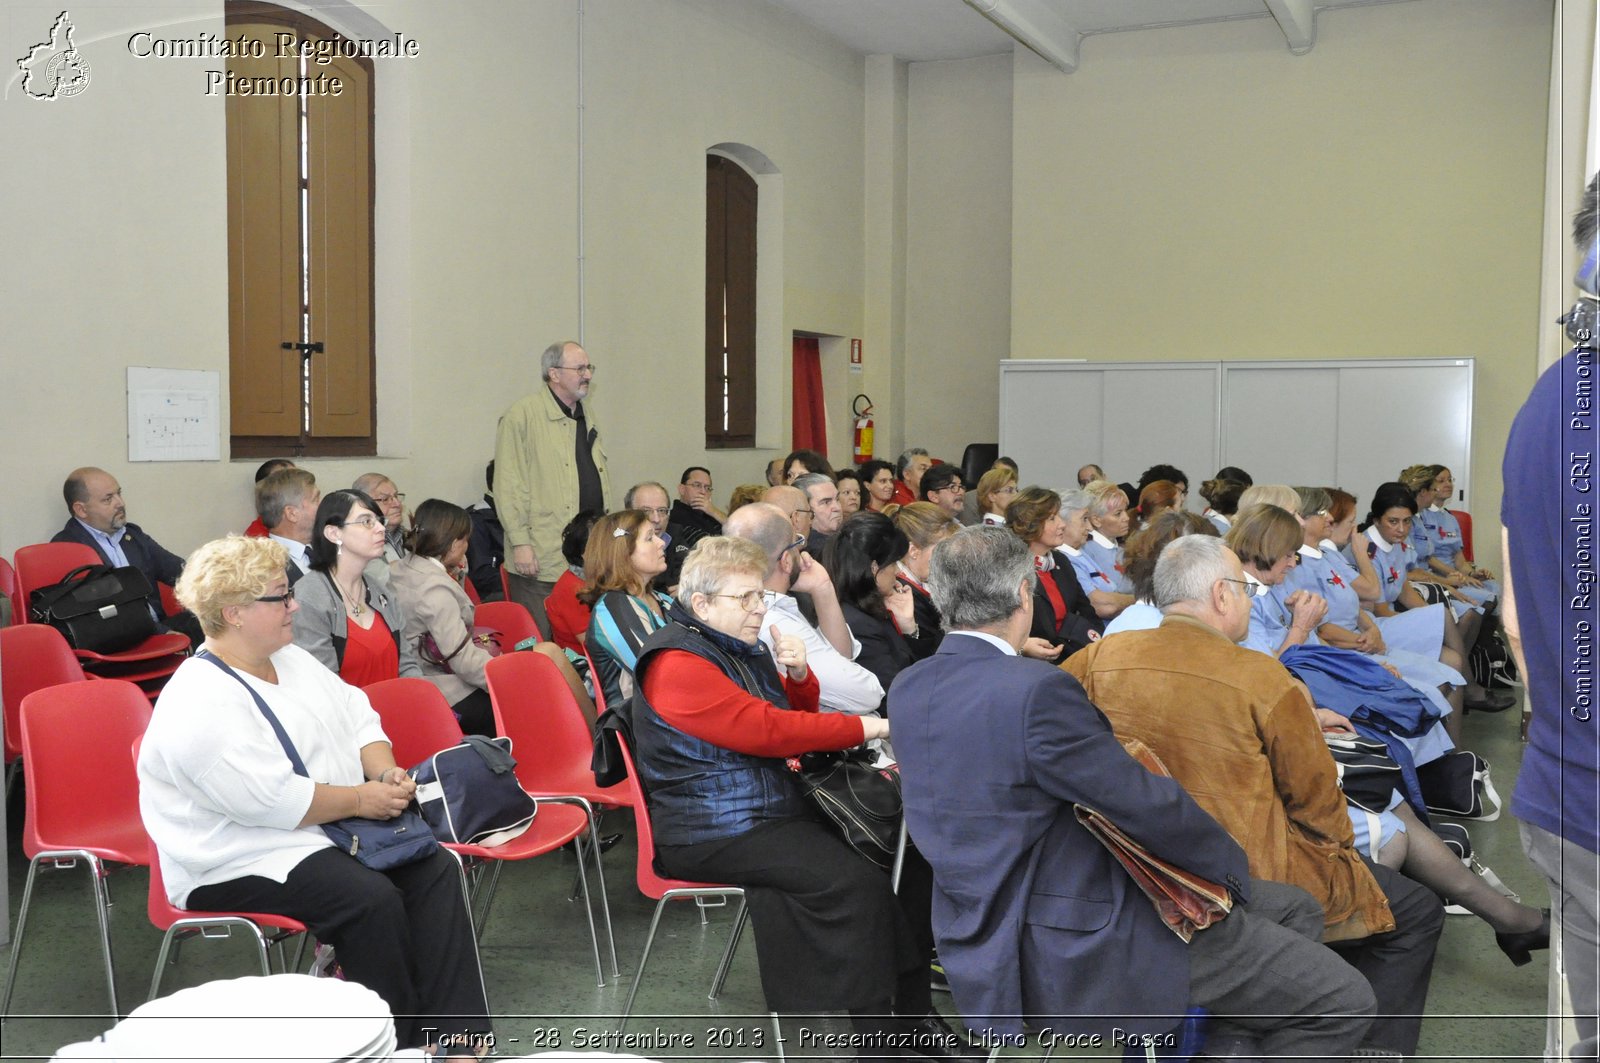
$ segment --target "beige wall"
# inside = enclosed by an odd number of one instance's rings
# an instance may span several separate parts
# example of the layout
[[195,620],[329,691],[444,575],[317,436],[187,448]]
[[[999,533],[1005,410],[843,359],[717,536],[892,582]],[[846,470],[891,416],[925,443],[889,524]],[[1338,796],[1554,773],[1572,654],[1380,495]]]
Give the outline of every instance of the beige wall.
[[997,441],[998,375],[993,362],[1007,356],[1011,334],[1013,210],[1012,57],[1007,54],[969,60],[912,64],[910,74],[908,195],[905,429],[890,455],[911,444],[958,463],[967,443]]
[[[1270,19],[1090,38],[1078,73],[1066,78],[1030,54],[1019,54],[1016,81],[1012,356],[1021,358],[1206,359],[1476,356],[1478,360],[1471,509],[1485,518],[1477,541],[1493,543],[1504,435],[1533,375],[1551,5],[1543,0],[1427,1],[1319,14],[1315,51],[1292,57]],[[1395,455],[1397,469],[1428,455]],[[1426,396],[1418,396],[1418,416],[1427,417]]]
[[[420,41],[419,59],[379,62],[378,130],[379,458],[308,461],[324,486],[342,486],[371,466],[391,472],[414,503],[435,495],[465,502],[478,494],[499,411],[534,384],[537,353],[551,340],[583,334],[601,370],[593,401],[608,438],[617,493],[636,478],[672,479],[702,452],[699,361],[702,330],[704,150],[716,142],[745,142],[765,152],[782,171],[783,213],[775,230],[782,284],[764,327],[763,439],[787,441],[790,330],[862,334],[862,57],[761,5],[638,0],[585,5],[584,41],[586,310],[579,320],[578,5],[572,0],[454,4],[393,0],[369,9],[388,26]],[[126,461],[125,365],[220,370],[226,395],[227,299],[222,98],[203,96],[205,60],[134,60],[124,42],[136,29],[183,37],[224,31],[218,1],[138,2],[72,9],[93,82],[80,97],[46,103],[23,98],[14,81],[4,101],[7,246],[32,249],[0,265],[0,318],[8,322],[0,366],[7,402],[0,554],[48,537],[64,520],[59,483],[75,464],[103,464],[124,483],[131,518],[179,553],[249,521],[251,462],[131,464]],[[0,23],[8,55],[44,38],[60,8],[19,1]],[[720,493],[758,476],[771,450],[710,456]]]
[[[532,356],[550,340],[582,332],[601,371],[593,399],[612,453],[618,488],[704,460],[723,494],[788,447],[788,337],[795,330],[866,339],[867,371],[857,379],[826,367],[836,460],[846,442],[848,397],[862,386],[879,405],[879,455],[916,442],[957,459],[964,442],[994,438],[998,357],[1329,357],[1475,354],[1481,363],[1473,509],[1494,512],[1502,436],[1532,376],[1551,5],[1547,0],[1434,0],[1321,14],[1316,50],[1293,58],[1270,20],[1090,38],[1078,73],[1064,76],[1029,55],[919,65],[859,56],[766,5],[705,0],[611,0],[583,5],[583,314],[579,318],[579,7],[575,0],[457,3],[391,0],[368,10],[422,43],[421,59],[379,64],[379,459],[311,461],[323,485],[342,485],[371,465],[390,470],[411,497],[474,498],[500,410],[533,384]],[[61,523],[60,478],[74,464],[103,463],[124,481],[132,517],[177,551],[246,522],[252,462],[127,464],[124,366],[227,369],[222,99],[202,96],[204,60],[133,60],[123,42],[137,28],[185,36],[222,30],[219,0],[133,0],[72,10],[94,81],[82,96],[47,104],[21,98],[14,79],[5,98],[4,214],[10,254],[0,268],[1,370],[7,402],[0,554],[48,536]],[[774,162],[783,216],[770,234],[782,279],[763,325],[762,450],[704,455],[699,436],[702,153],[720,142],[751,144]],[[39,40],[61,8],[16,0],[0,22],[7,55]],[[825,357],[845,358],[844,341],[824,345]]]

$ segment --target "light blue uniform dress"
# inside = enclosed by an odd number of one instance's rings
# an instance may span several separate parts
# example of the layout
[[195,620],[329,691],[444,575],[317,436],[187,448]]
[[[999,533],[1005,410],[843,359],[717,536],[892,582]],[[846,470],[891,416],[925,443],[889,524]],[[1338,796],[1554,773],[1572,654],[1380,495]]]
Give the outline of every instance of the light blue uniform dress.
[[1163,618],[1161,611],[1154,603],[1139,599],[1106,624],[1102,638],[1108,637],[1118,632],[1153,629],[1160,626]]
[[1217,529],[1218,534],[1225,537],[1231,528],[1232,524],[1230,518],[1208,507],[1201,515]]
[[1123,548],[1112,540],[1097,531],[1093,531],[1081,550],[1094,570],[1105,573],[1115,584],[1110,589],[1117,593],[1131,594],[1133,589],[1131,582],[1124,573]]
[[[1412,543],[1417,547],[1419,563],[1424,565],[1430,555],[1453,567],[1457,564],[1457,556],[1465,547],[1459,522],[1453,513],[1436,505],[1419,512],[1413,522]],[[1500,589],[1495,581],[1485,581],[1482,587],[1464,586],[1457,589],[1479,607],[1485,607],[1499,597]],[[1457,616],[1461,615],[1462,609],[1456,609]]]
[[[1249,632],[1241,643],[1242,647],[1274,656],[1288,635],[1292,620],[1292,612],[1285,600],[1295,589],[1286,580],[1252,599]],[[1396,834],[1405,832],[1405,825],[1392,811],[1404,798],[1395,790],[1386,809],[1375,814],[1349,804],[1345,807],[1352,826],[1356,847],[1376,860],[1376,851],[1386,845]],[[1247,571],[1244,575],[1254,591],[1263,585]],[[1305,645],[1321,645],[1314,633],[1307,637]],[[1442,725],[1435,724],[1435,729],[1442,731]],[[1374,835],[1379,840],[1373,845]]]
[[1078,550],[1064,544],[1056,548],[1061,558],[1069,563],[1086,596],[1096,591],[1109,593],[1118,592],[1119,582],[1124,581],[1122,574],[1117,570],[1108,566],[1102,567],[1087,551],[1087,547]]
[[[1302,545],[1298,564],[1290,570],[1282,586],[1287,592],[1303,589],[1322,596],[1329,605],[1323,621],[1354,632],[1359,630],[1360,602],[1353,585],[1358,573],[1329,540],[1323,540],[1320,551]],[[1429,657],[1397,647],[1390,641],[1388,632],[1378,620],[1388,653],[1371,656],[1378,662],[1391,664],[1400,671],[1403,679],[1430,700],[1442,718],[1453,710],[1438,688],[1441,684],[1464,685],[1465,681],[1459,673],[1439,662],[1436,655]],[[1419,737],[1404,740],[1417,764],[1423,764],[1435,759],[1454,748],[1441,721]],[[1442,621],[1442,606],[1431,606],[1426,610],[1413,610],[1395,619],[1433,610],[1435,619]]]

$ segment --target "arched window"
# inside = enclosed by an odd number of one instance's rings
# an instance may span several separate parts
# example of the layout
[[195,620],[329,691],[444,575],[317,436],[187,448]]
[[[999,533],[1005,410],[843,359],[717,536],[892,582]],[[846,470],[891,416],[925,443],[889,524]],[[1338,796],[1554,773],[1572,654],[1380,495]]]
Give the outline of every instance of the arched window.
[[756,441],[756,290],[758,189],[755,178],[733,159],[717,154],[706,155],[705,435],[707,449],[753,447]]
[[358,455],[375,453],[373,241],[373,61],[367,58],[317,54],[315,42],[335,39],[335,31],[307,15],[262,3],[228,4],[228,35],[261,41],[257,55],[229,59],[226,106],[230,320],[230,392],[232,454],[237,457],[276,455]]

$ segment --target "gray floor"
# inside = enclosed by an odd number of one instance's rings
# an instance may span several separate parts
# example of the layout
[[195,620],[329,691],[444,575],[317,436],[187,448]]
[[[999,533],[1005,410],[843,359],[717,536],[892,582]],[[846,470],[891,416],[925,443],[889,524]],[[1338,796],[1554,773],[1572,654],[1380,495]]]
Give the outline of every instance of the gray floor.
[[[575,866],[565,853],[507,868],[485,936],[483,962],[497,1021],[498,1051],[511,1056],[553,1049],[630,1051],[659,1058],[774,1059],[773,1035],[755,972],[753,940],[747,933],[720,1001],[708,1001],[707,992],[730,927],[730,911],[712,909],[703,927],[692,904],[678,904],[666,913],[628,1032],[647,1040],[626,1045],[605,1041],[625,997],[653,906],[634,889],[631,836],[606,856],[623,978],[597,988],[582,910],[565,899]],[[1532,965],[1516,969],[1496,950],[1490,928],[1472,917],[1452,917],[1447,922],[1433,977],[1420,1056],[1435,1059],[1538,1059],[1542,1050],[1548,952],[1536,953]],[[110,1025],[85,871],[44,875],[35,896],[11,1017],[3,1029],[2,1058],[47,1058],[61,1044],[89,1038]],[[145,871],[135,868],[113,873],[113,939],[123,1011],[144,1000],[160,937],[144,917]],[[1481,856],[1529,904],[1548,904],[1542,880],[1520,855],[1515,823],[1507,814],[1498,821],[1470,826]],[[1499,792],[1509,801],[1520,756],[1517,709],[1496,715],[1473,714],[1466,721],[1466,744],[1490,760]],[[253,973],[251,953],[242,941],[190,943],[163,987],[170,990],[216,978]],[[829,1055],[814,1035],[844,1029],[838,1020],[785,1020],[786,1056]],[[9,862],[13,925],[27,864],[14,840]],[[1121,1058],[1103,1050],[1057,1050],[1056,1057]],[[625,828],[627,815],[612,814],[607,829]],[[949,1011],[949,998],[936,993],[936,1003]],[[0,949],[0,966],[9,961],[9,949]]]

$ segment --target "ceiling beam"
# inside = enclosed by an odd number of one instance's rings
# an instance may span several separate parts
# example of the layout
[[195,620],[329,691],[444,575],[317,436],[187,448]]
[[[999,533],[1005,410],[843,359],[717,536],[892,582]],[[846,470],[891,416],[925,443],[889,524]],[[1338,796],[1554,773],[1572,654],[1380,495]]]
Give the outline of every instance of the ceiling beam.
[[1082,34],[1045,0],[964,0],[967,4],[994,23],[1011,36],[1065,73],[1074,73],[1079,63]]
[[1291,53],[1295,55],[1304,55],[1311,51],[1315,42],[1315,14],[1312,0],[1265,0],[1266,5],[1285,36]]

